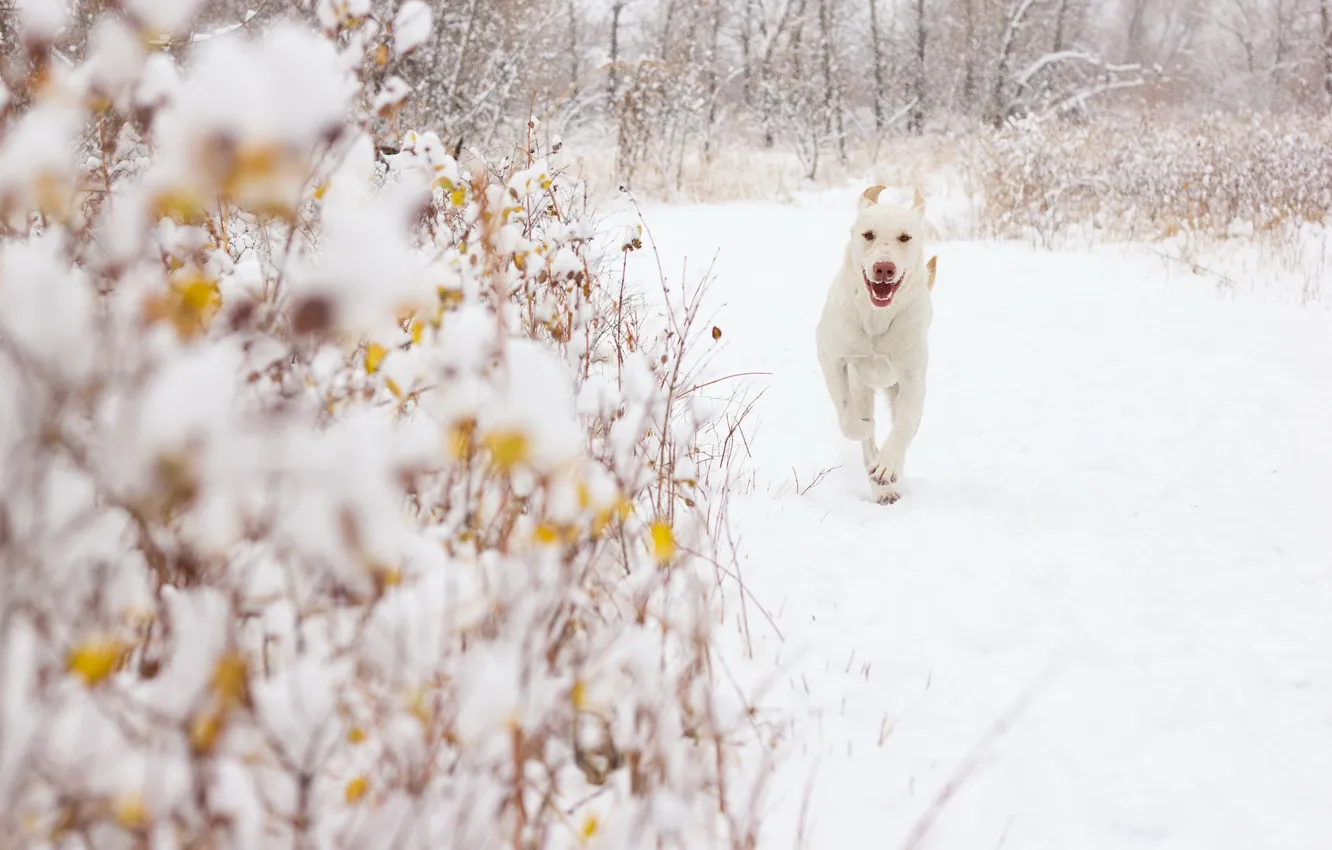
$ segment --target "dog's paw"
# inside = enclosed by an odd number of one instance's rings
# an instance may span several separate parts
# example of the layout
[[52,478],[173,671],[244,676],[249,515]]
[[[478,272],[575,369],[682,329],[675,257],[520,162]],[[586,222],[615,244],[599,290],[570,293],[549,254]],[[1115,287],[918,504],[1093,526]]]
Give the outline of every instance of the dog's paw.
[[893,505],[901,499],[901,494],[894,486],[875,483],[871,483],[871,488],[873,497],[876,503],[882,505]]
[[896,471],[896,464],[886,460],[881,453],[869,466],[868,473],[871,481],[877,485],[886,486],[897,483],[898,475]]

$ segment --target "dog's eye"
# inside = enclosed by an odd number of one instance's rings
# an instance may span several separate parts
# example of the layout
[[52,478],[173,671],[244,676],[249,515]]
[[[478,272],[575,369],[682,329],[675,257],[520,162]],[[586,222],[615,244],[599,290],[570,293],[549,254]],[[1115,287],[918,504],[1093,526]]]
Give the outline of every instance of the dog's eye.
[[876,235],[875,231],[871,230],[866,230],[862,235],[864,239],[868,241],[872,241],[875,239]]
[[903,233],[898,236],[898,241],[902,243],[906,243],[912,240],[911,234]]

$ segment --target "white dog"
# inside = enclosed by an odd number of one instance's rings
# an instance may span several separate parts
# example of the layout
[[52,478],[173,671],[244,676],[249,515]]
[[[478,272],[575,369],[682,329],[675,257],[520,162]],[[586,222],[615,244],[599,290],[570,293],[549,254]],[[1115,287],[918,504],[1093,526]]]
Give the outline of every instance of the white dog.
[[[925,200],[917,189],[913,208],[878,203],[882,185],[868,188],[858,201],[858,210],[842,266],[831,284],[816,333],[818,356],[843,436],[860,443],[875,499],[880,504],[893,504],[901,498],[896,486],[903,473],[905,455],[922,419],[928,358],[927,333],[932,317],[931,297],[937,257],[926,262],[923,243]],[[891,430],[880,447],[875,444],[875,391],[885,394],[892,414]]]

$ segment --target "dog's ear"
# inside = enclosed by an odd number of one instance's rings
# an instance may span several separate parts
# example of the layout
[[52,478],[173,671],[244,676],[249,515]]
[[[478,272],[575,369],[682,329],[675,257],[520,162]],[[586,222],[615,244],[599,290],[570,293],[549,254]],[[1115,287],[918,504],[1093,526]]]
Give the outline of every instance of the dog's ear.
[[886,187],[883,185],[876,185],[868,188],[861,196],[858,205],[860,209],[864,209],[870,206],[877,204],[879,196]]
[[929,290],[932,290],[935,283],[937,266],[937,256],[935,256],[930,258],[926,265],[928,273],[927,285]]
[[926,203],[924,195],[919,188],[916,188],[914,192],[913,208],[917,213],[922,215],[925,213]]

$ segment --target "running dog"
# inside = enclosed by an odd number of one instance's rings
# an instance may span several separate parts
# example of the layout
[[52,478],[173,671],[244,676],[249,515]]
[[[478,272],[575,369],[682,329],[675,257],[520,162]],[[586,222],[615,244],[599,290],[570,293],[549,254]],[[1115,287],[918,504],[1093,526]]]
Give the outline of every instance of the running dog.
[[[923,241],[925,201],[918,189],[911,207],[878,202],[884,186],[876,185],[862,193],[842,264],[829,289],[816,334],[818,357],[843,436],[860,443],[874,498],[880,504],[893,504],[902,497],[897,486],[903,474],[905,456],[922,420],[928,358],[927,334],[932,318],[931,295],[935,277],[937,256],[926,261]],[[891,429],[881,445],[875,443],[875,392],[885,395],[892,415]]]

